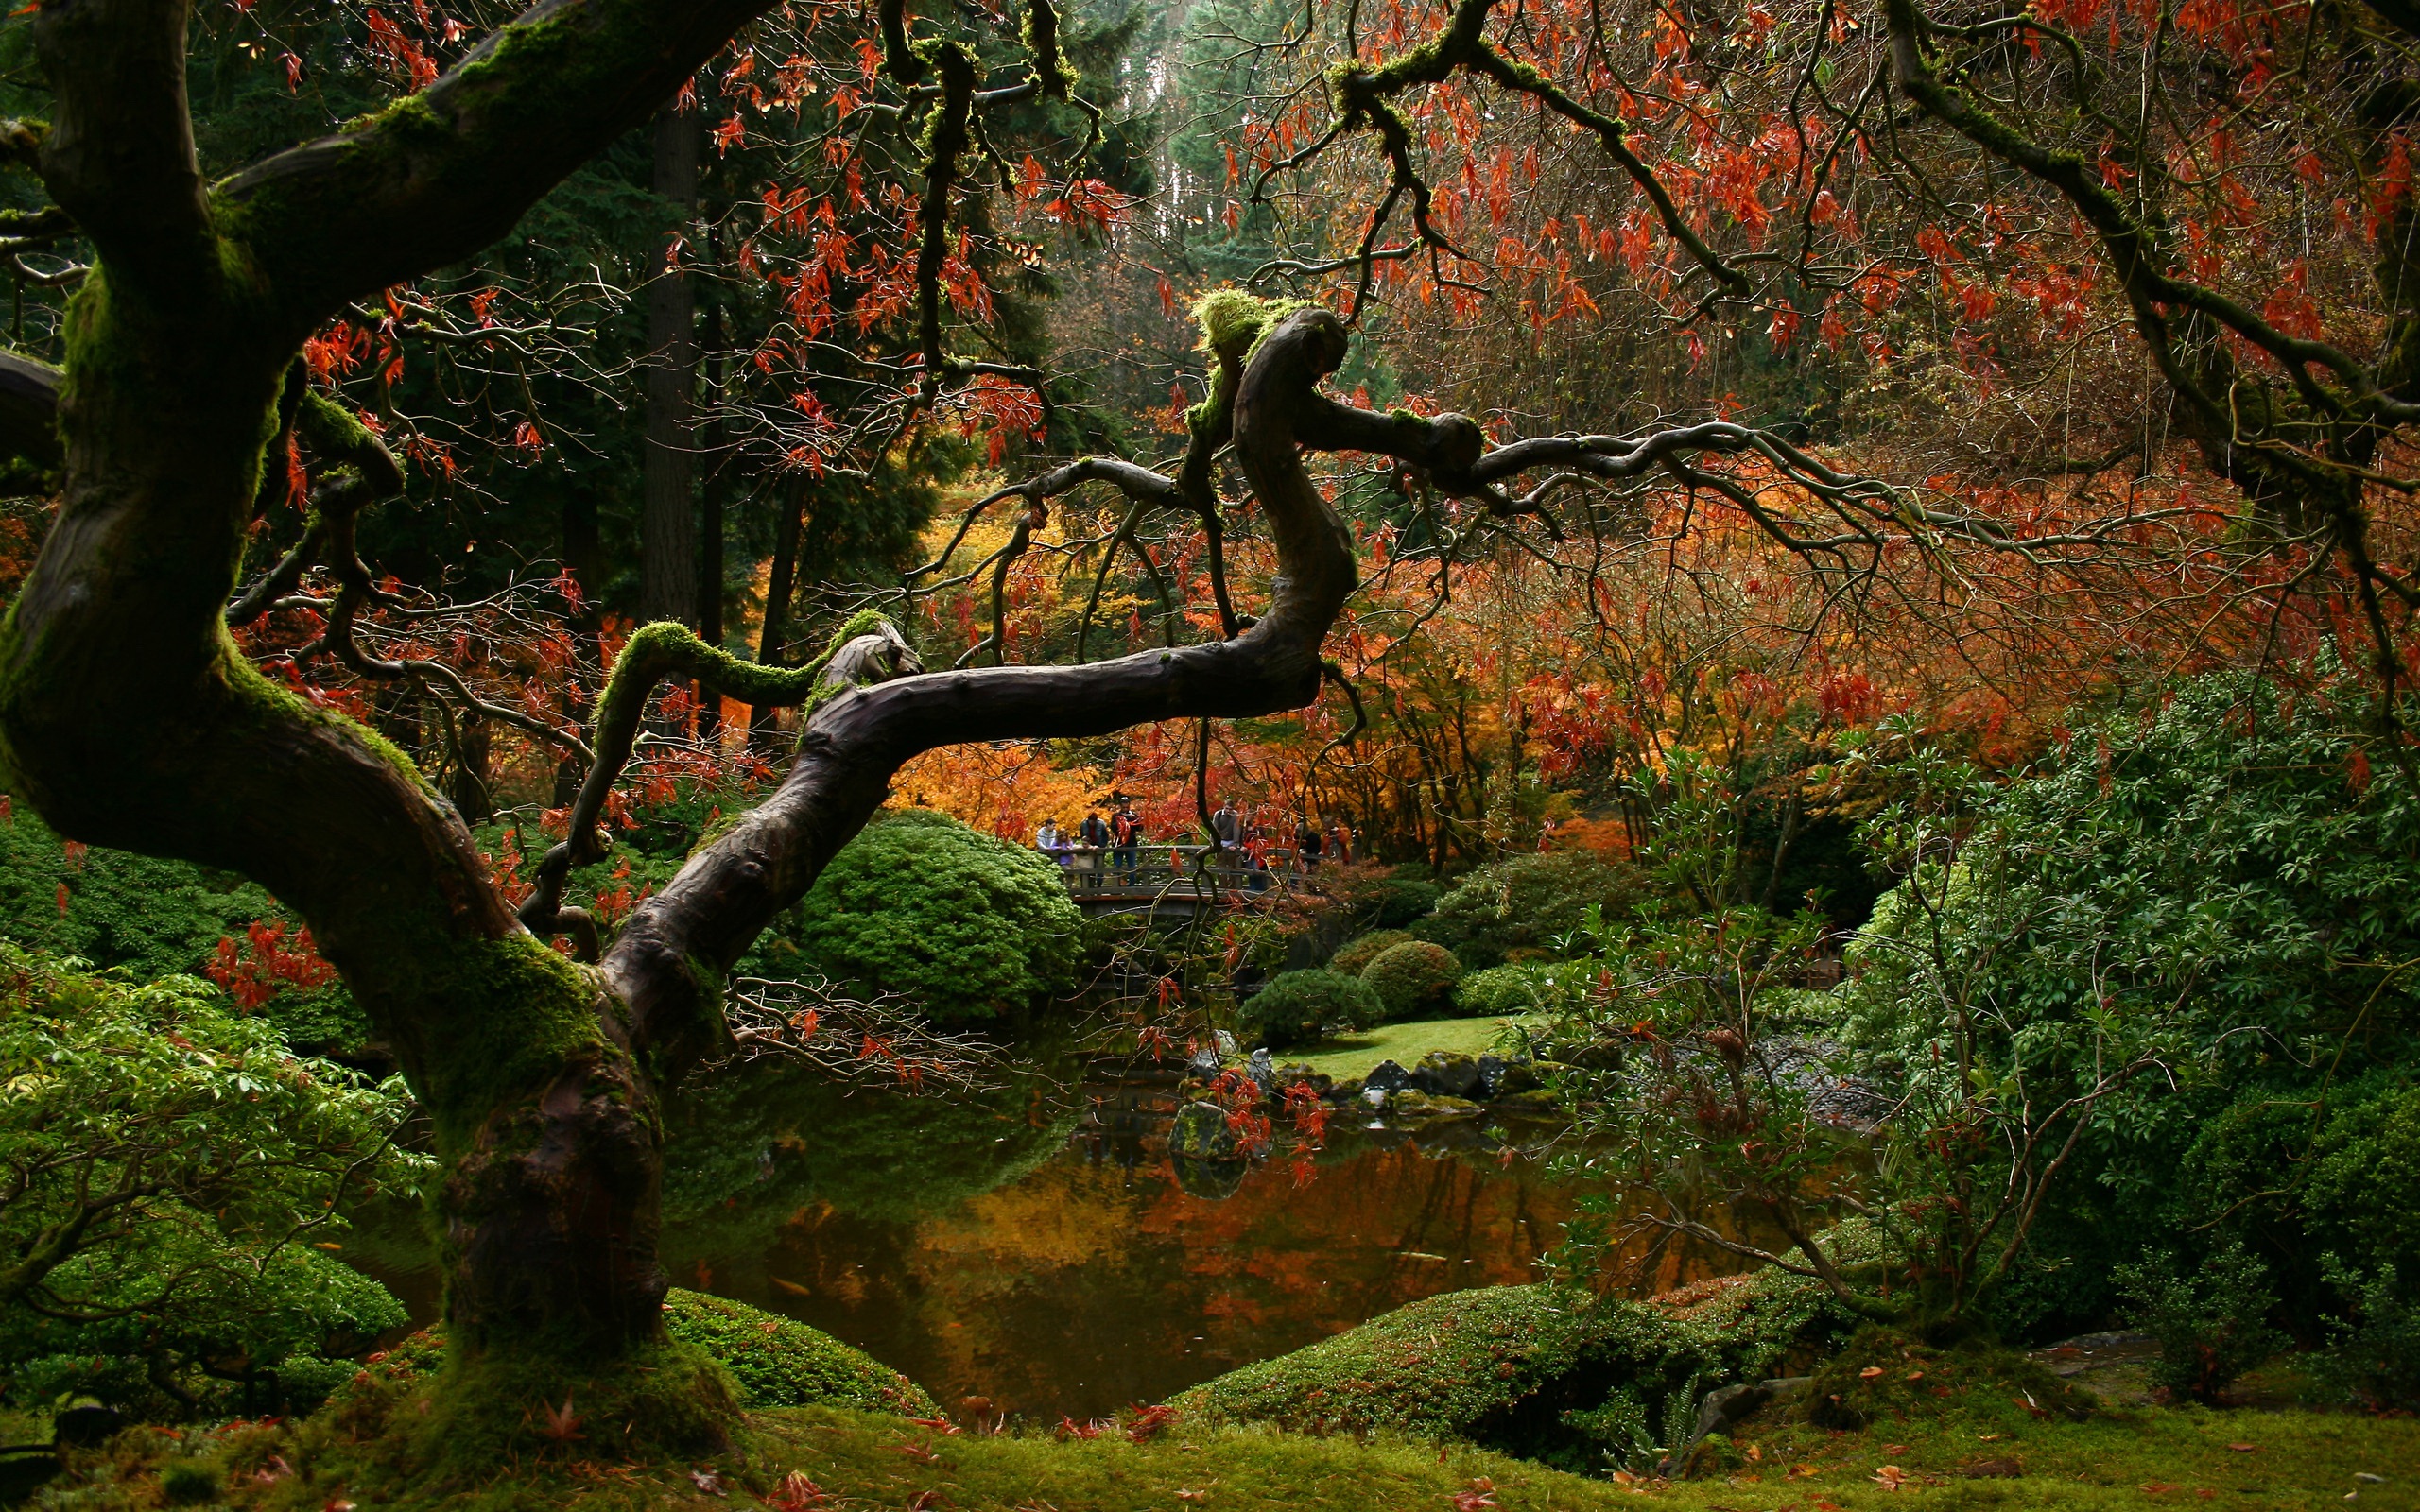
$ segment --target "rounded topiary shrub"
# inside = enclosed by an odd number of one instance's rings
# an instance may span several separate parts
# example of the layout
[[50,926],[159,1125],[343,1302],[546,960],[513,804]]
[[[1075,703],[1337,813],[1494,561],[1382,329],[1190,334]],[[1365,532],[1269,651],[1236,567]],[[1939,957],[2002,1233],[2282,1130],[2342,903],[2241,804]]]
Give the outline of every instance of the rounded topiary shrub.
[[1584,929],[1587,907],[1597,904],[1609,923],[1625,919],[1651,896],[1649,881],[1640,868],[1579,850],[1560,850],[1512,858],[1482,867],[1459,879],[1439,900],[1433,913],[1417,926],[1418,936],[1449,947],[1466,966],[1476,970],[1500,965],[1515,949],[1564,954],[1564,944]]
[[1280,973],[1242,1005],[1240,1027],[1250,1041],[1275,1050],[1313,1043],[1327,1027],[1363,1028],[1379,1021],[1382,1006],[1376,994],[1359,979],[1335,971],[1308,970]]
[[835,857],[799,906],[799,940],[808,964],[841,983],[912,996],[938,1020],[987,1019],[1024,1008],[1074,985],[1083,922],[1055,863],[1034,851],[994,838],[931,810],[905,810],[880,816]]
[[1406,1020],[1445,1013],[1452,1005],[1452,989],[1463,973],[1462,965],[1450,951],[1427,941],[1410,940],[1392,946],[1373,958],[1361,973],[1361,981],[1375,994],[1387,1020]]
[[1413,937],[1409,932],[1401,929],[1380,929],[1356,937],[1338,950],[1330,960],[1329,969],[1336,972],[1357,978],[1378,954]]
[[1536,968],[1510,965],[1472,972],[1461,979],[1454,988],[1454,1001],[1460,1012],[1466,1017],[1515,1017],[1532,1012],[1546,1005],[1546,996]]

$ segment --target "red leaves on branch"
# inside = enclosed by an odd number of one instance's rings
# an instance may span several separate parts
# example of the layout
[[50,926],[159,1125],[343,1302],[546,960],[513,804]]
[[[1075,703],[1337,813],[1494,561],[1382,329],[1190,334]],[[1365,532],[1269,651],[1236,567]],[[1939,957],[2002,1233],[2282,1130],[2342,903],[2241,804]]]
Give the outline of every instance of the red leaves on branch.
[[397,24],[374,7],[364,13],[364,23],[368,31],[368,45],[373,57],[409,91],[418,92],[436,80],[440,71],[436,62],[420,43],[408,36]]
[[336,970],[320,955],[307,927],[288,935],[285,924],[257,919],[247,928],[247,945],[239,947],[233,939],[222,936],[212,959],[203,966],[205,974],[228,992],[241,1011],[254,1011],[288,988],[311,990],[336,981]]

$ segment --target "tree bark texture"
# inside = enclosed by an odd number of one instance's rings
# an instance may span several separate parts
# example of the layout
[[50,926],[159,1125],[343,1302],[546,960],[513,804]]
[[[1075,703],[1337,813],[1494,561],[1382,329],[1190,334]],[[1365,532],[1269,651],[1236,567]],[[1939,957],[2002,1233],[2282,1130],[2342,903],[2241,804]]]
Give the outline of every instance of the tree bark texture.
[[458,814],[400,752],[354,722],[310,705],[265,679],[236,652],[223,627],[285,377],[304,338],[354,298],[470,255],[500,236],[547,187],[653,112],[767,0],[549,0],[496,32],[429,89],[338,135],[279,154],[216,188],[204,186],[184,109],[185,6],[175,0],[49,0],[29,24],[57,107],[41,163],[45,185],[95,244],[97,266],[72,301],[56,424],[64,481],[58,519],[0,633],[0,760],[13,790],[67,836],[237,871],[262,883],[305,920],[397,1056],[430,1115],[448,1172],[436,1199],[453,1341],[468,1360],[496,1349],[615,1359],[658,1341],[663,1280],[653,1255],[661,1140],[651,1085],[632,1055],[603,980],[527,935],[492,884]]
[[699,364],[695,284],[678,267],[687,254],[683,239],[692,234],[703,127],[696,114],[667,104],[657,115],[654,138],[653,185],[657,195],[682,211],[682,222],[666,241],[666,265],[658,267],[648,292],[648,341],[641,536],[641,617],[698,626],[696,534],[697,462],[692,405]]

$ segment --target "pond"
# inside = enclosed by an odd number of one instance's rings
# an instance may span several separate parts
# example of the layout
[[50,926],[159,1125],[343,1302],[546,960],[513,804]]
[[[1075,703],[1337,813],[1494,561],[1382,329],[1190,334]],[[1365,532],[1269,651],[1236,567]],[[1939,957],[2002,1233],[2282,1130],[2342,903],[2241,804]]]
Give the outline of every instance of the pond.
[[[1003,1414],[1040,1423],[1100,1418],[1331,1335],[1413,1300],[1454,1289],[1536,1281],[1538,1257],[1562,1241],[1581,1190],[1548,1175],[1549,1128],[1488,1127],[1468,1119],[1414,1131],[1390,1126],[1358,1105],[1339,1108],[1315,1158],[1293,1160],[1282,1126],[1276,1153],[1257,1164],[1201,1166],[1171,1159],[1164,1136],[1178,1101],[1175,1071],[1143,1067],[1018,1076],[970,1099],[847,1088],[805,1071],[759,1062],[683,1097],[670,1111],[664,1257],[674,1282],[798,1318],[862,1349],[925,1385],[954,1415]],[[1638,1276],[1636,1290],[1657,1290],[1729,1265],[1675,1247]],[[423,1318],[436,1307],[432,1276],[380,1271]]]

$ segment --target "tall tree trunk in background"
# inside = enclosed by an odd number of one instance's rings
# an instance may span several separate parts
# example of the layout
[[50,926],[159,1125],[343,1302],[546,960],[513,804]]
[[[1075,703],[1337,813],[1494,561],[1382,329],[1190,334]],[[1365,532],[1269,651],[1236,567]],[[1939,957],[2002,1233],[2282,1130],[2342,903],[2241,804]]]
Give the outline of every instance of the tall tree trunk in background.
[[[786,664],[789,607],[801,544],[807,490],[803,477],[781,482],[774,552],[770,566],[757,655],[758,662],[769,666]],[[769,705],[758,705],[752,713],[752,739],[762,745],[773,745],[776,709]]]
[[[695,531],[696,486],[692,404],[698,366],[695,286],[685,273],[659,270],[648,290],[641,565],[641,618],[697,626]],[[652,181],[656,193],[683,210],[682,222],[666,243],[666,256],[677,264],[687,261],[683,240],[692,232],[700,159],[702,118],[674,104],[657,113]]]
[[455,761],[447,785],[447,796],[467,823],[483,823],[494,815],[491,773],[493,750],[493,727],[484,717],[475,713],[462,713],[454,754]]
[[[709,418],[700,437],[700,453],[705,472],[702,490],[700,548],[697,563],[698,630],[701,641],[721,649],[724,640],[725,509],[730,492],[731,470],[725,452],[727,433],[718,401],[728,369],[724,316],[719,300],[708,307],[704,360]],[[701,696],[699,720],[699,736],[712,745],[720,732],[720,699]]]

